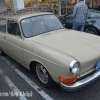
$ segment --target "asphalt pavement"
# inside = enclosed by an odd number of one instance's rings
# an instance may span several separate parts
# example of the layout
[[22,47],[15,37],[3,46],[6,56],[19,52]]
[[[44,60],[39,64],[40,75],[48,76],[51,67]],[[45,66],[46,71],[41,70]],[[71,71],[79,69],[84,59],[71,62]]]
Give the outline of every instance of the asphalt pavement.
[[21,65],[19,64],[8,56],[7,55],[5,56],[0,56],[0,100],[100,100],[100,78],[95,81],[89,85],[77,91],[66,91],[64,90],[58,85],[52,89],[47,89],[42,86],[39,82],[34,74]]

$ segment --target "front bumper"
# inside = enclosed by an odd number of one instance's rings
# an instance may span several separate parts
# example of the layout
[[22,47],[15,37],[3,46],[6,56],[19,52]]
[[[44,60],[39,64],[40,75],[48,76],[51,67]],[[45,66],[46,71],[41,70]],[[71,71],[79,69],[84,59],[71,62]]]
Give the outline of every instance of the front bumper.
[[74,84],[68,85],[61,82],[60,81],[60,86],[64,89],[70,91],[76,90],[81,88],[92,82],[98,78],[100,77],[100,70],[97,71],[93,74],[81,80],[75,82]]

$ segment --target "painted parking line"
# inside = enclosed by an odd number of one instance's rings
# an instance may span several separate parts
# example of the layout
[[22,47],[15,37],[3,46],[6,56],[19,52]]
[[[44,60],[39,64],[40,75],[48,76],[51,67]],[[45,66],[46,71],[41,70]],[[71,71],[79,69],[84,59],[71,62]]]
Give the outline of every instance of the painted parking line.
[[6,62],[20,77],[21,77],[34,89],[38,92],[36,93],[38,93],[46,100],[53,100],[53,98],[52,98],[46,93],[38,86],[30,79],[18,69],[7,60],[6,58],[2,57],[1,57],[5,63]]
[[4,80],[13,92],[13,93],[18,93],[18,96],[16,94],[15,94],[17,98],[18,97],[19,99],[20,100],[27,100],[25,97],[20,95],[21,92],[19,90],[14,84],[3,71],[0,67],[0,74],[3,78]]

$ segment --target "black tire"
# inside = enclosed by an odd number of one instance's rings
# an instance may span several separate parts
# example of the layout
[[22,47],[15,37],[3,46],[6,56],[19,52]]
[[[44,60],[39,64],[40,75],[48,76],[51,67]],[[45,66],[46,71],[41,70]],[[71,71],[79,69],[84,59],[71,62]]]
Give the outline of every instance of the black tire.
[[[43,85],[44,87],[46,87],[46,88],[52,88],[54,86],[55,83],[50,75],[44,66],[40,64],[38,64],[36,65],[36,74],[39,81],[40,81],[41,84]],[[47,78],[45,77],[45,75],[43,76],[44,72],[47,75]],[[43,69],[41,70],[41,68],[40,67],[42,67]],[[45,81],[43,80],[44,77]],[[42,70],[43,70],[43,71]],[[39,71],[40,71],[40,72]],[[40,75],[41,74],[41,75]]]
[[92,27],[87,27],[85,28],[85,32],[88,33],[95,35],[99,35],[98,30],[94,27],[90,26]]
[[3,56],[6,54],[3,52],[1,48],[0,49],[0,55]]

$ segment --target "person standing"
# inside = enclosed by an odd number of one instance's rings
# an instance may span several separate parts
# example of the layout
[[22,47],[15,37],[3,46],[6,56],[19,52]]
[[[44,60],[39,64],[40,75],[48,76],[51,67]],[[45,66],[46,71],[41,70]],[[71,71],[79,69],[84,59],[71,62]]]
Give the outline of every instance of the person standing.
[[73,13],[73,16],[74,20],[72,29],[74,30],[83,31],[84,31],[85,24],[85,20],[88,14],[88,8],[86,4],[85,5],[84,0],[80,0],[80,2],[79,3],[75,5]]

